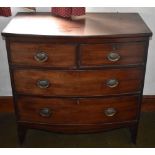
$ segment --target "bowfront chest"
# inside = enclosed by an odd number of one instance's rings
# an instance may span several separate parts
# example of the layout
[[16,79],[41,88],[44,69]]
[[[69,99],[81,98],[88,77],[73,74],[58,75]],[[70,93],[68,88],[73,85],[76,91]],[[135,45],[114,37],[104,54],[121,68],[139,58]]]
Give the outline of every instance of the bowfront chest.
[[130,129],[131,133],[132,141],[135,142],[138,128],[143,90],[149,38],[151,37],[152,33],[139,15],[135,13],[88,13],[84,16],[71,19],[65,19],[54,16],[49,13],[18,13],[11,21],[3,31],[2,34],[5,38],[9,64],[14,101],[15,112],[17,120],[19,139],[21,143],[23,142],[27,129],[40,129],[62,133],[90,133],[97,132],[124,127]]

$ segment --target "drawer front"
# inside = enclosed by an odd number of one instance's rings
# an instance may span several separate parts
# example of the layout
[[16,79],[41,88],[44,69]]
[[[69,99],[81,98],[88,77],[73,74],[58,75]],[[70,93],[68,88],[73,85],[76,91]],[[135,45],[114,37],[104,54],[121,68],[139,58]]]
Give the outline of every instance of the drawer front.
[[123,96],[121,97],[102,98],[94,99],[95,98],[89,99],[79,99],[78,101],[75,99],[67,99],[45,98],[23,97],[19,97],[17,104],[19,112],[20,120],[23,121],[38,122],[52,124],[93,124],[108,123],[119,122],[135,120],[137,115],[138,103],[139,96]]
[[81,45],[81,66],[95,66],[112,65],[121,65],[136,64],[140,64],[144,62],[145,48],[145,43],[141,42],[137,43],[129,43],[111,44],[95,44]]
[[74,45],[63,44],[37,43],[23,43],[13,42],[10,44],[11,54],[11,63],[18,65],[32,66],[49,67],[68,67],[72,68],[75,67],[75,56],[76,46]]
[[49,96],[98,96],[116,94],[135,92],[139,91],[141,88],[141,83],[143,76],[143,69],[141,68],[128,68],[124,69],[107,69],[103,70],[79,71],[67,71],[37,70],[15,70],[14,72],[15,88],[18,93]]

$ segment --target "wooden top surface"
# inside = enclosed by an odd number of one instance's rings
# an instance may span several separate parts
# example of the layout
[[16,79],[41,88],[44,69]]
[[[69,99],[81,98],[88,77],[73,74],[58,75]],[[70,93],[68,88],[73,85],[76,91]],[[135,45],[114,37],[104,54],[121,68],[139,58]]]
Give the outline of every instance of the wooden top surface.
[[150,36],[153,34],[150,30],[139,15],[140,14],[134,13],[88,13],[84,16],[78,17],[74,17],[74,19],[67,19],[59,17],[54,16],[50,13],[18,13],[10,22],[2,32],[3,37],[4,36],[18,36],[16,35],[25,36],[32,36],[36,35],[43,36],[72,37],[92,37],[96,36],[107,37],[124,37],[145,36]]

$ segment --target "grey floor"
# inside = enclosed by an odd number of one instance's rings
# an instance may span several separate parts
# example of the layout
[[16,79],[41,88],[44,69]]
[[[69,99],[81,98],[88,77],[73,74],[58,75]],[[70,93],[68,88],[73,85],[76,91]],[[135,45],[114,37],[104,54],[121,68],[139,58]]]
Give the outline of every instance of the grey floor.
[[[138,136],[137,140],[137,144],[135,145],[131,143],[130,134],[128,129],[119,129],[111,131],[101,133],[93,134],[80,134],[76,135],[58,134],[53,133],[49,132],[34,130],[28,130],[28,131],[25,142],[22,147],[35,148],[88,148],[107,148],[112,147],[116,148],[125,147],[130,148],[135,147],[150,148],[155,147],[155,113],[143,113],[141,116],[141,120],[140,120]],[[10,114],[0,114],[0,147],[3,148],[10,148],[19,147],[18,142],[17,136],[15,119],[14,115]]]

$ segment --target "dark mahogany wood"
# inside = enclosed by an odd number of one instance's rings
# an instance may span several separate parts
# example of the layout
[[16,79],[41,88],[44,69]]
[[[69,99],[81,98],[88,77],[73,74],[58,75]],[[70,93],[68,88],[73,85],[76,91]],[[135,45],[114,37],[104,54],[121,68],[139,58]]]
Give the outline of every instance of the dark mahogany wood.
[[[84,16],[67,19],[56,17],[49,13],[18,13],[3,31],[2,34],[5,37],[8,56],[9,66],[14,99],[14,106],[17,119],[19,141],[22,143],[26,134],[27,129],[39,129],[64,133],[83,133],[100,132],[122,127],[126,127],[130,129],[132,137],[132,141],[135,142],[137,133],[140,114],[144,81],[149,40],[152,35],[152,33],[140,16],[136,13],[88,13]],[[44,62],[38,62],[34,57],[38,51],[44,52],[48,55],[48,59]],[[112,62],[107,59],[109,52],[116,52],[120,55],[120,59],[116,62]],[[119,82],[117,86],[113,88],[109,88],[106,84],[108,79],[115,79]],[[44,83],[49,86],[46,88],[39,88],[37,84],[39,80],[49,80]],[[110,113],[106,111],[110,107],[114,115],[112,116],[105,116]]]
[[[15,89],[18,93],[31,94],[35,95],[52,96],[100,96],[111,95],[116,94],[136,92],[141,90],[141,82],[143,75],[143,73],[142,68],[128,68],[124,69],[111,69],[87,71],[68,71],[40,70],[14,70]],[[107,85],[107,81],[110,79],[114,79],[112,78],[117,79],[118,83],[117,87],[111,88]],[[37,82],[40,80],[48,80],[49,84],[48,88],[42,88],[38,87]]]
[[[119,122],[136,120],[137,116],[137,112],[138,102],[139,97],[137,96],[124,96],[120,97],[103,98],[95,99],[97,98],[85,99],[65,99],[51,98],[53,99],[47,98],[24,97],[20,97],[18,100],[18,104],[20,119],[21,121],[46,123],[51,124],[97,124],[108,123]],[[48,117],[40,115],[40,110],[44,108],[47,108],[52,111]],[[108,109],[106,108],[113,108],[116,110],[116,114],[112,116],[108,116],[103,112]]]
[[23,144],[26,136],[27,130],[27,128],[19,124],[18,124],[17,128],[18,132],[18,137],[20,144]]
[[[133,42],[130,43],[116,43],[98,44],[87,44],[81,45],[81,65],[84,66],[95,66],[114,65],[122,65],[137,64],[141,64],[144,62],[145,46],[145,42],[139,42],[137,43]],[[108,60],[108,55],[113,52],[113,53],[117,53],[120,57],[119,60],[115,61],[112,61]]]
[[[4,97],[0,97],[0,112],[3,113],[9,113],[14,114],[13,97],[11,96],[4,96],[6,97],[2,96]],[[143,95],[141,110],[141,112],[155,112],[155,103],[154,105],[155,101],[155,96],[153,95]]]
[[[55,44],[39,43],[23,42],[25,43],[13,42],[10,44],[11,54],[11,62],[12,64],[30,66],[49,67],[67,67],[71,68],[75,67],[75,53],[76,45],[62,44]],[[45,62],[40,62],[36,60],[34,58],[38,52],[42,52],[46,53],[48,58],[47,59]]]
[[106,123],[98,125],[99,124],[81,124],[77,125],[73,124],[70,125],[66,124],[55,124],[53,125],[41,123],[35,123],[18,121],[18,123],[22,125],[24,128],[37,129],[48,131],[50,131],[58,133],[77,134],[91,133],[95,133],[99,132],[108,131],[113,129],[122,128],[129,128],[134,126],[138,123],[135,121],[124,122],[116,123]]
[[29,36],[38,37],[38,35],[42,36],[61,37],[89,37],[100,36],[105,38],[106,37],[128,37],[133,36],[131,37],[139,36],[137,37],[144,36],[149,36],[152,34],[148,27],[137,13],[88,13],[84,16],[80,17],[76,17],[71,19],[59,18],[51,15],[51,13],[18,13],[16,17],[14,18],[13,19],[3,31],[2,34],[5,36]]
[[[102,36],[98,36],[90,37],[89,36],[85,37],[66,37],[68,38],[61,36],[63,37],[56,37],[58,36],[53,37],[47,36],[37,36],[37,40],[35,37],[36,36],[24,36],[18,35],[20,36],[9,36],[9,41],[12,42],[29,42],[40,43],[59,44],[57,43],[65,44],[63,43],[67,44],[71,43],[76,44],[82,44],[86,43],[93,44],[91,43],[97,44],[102,43],[100,44],[107,43],[119,43],[142,42],[147,42],[149,38],[149,36],[141,37],[136,36],[131,37],[133,36],[122,38],[124,37],[117,37],[117,38],[112,36],[108,38],[108,37],[103,38]],[[7,38],[7,37],[8,36],[4,37]]]
[[138,131],[138,123],[137,123],[133,126],[129,127],[129,128],[131,135],[131,139],[134,144],[136,144],[137,137]]

